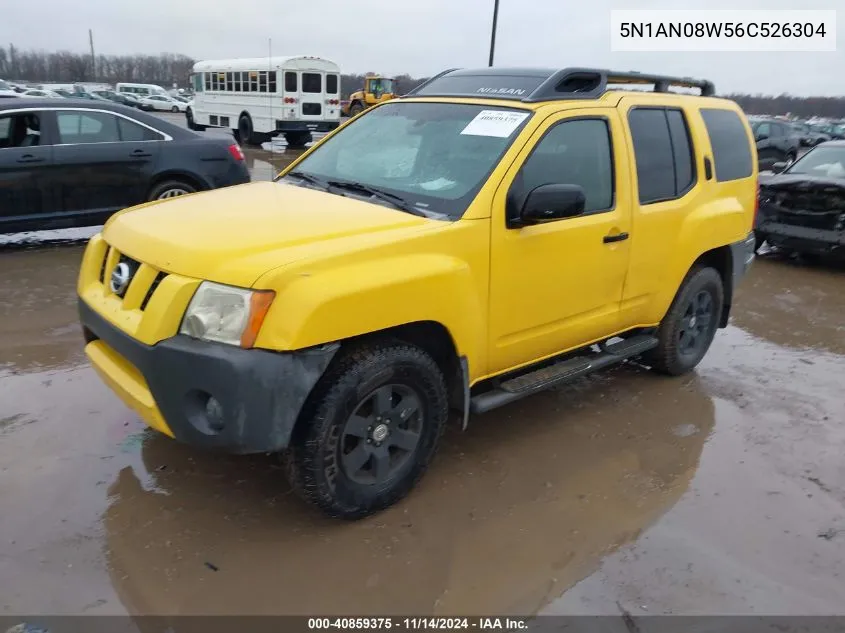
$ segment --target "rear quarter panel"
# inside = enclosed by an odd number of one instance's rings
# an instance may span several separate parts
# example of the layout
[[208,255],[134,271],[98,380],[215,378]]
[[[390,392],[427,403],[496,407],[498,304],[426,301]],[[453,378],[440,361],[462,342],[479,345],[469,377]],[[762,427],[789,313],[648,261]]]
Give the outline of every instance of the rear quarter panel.
[[[684,278],[698,258],[708,251],[743,240],[752,229],[758,172],[753,136],[745,116],[734,102],[720,99],[684,96],[646,94],[622,99],[619,106],[627,137],[630,176],[635,188],[634,200],[638,200],[638,191],[635,152],[628,122],[628,112],[636,106],[656,106],[677,107],[683,111],[694,148],[696,176],[695,184],[683,197],[665,202],[635,206],[631,260],[623,298],[623,319],[632,325],[656,325],[663,318]],[[724,182],[717,181],[712,147],[700,108],[721,108],[735,112],[743,125],[751,153],[752,164],[750,177]],[[709,159],[713,167],[712,178],[708,180],[705,175],[705,159]]]

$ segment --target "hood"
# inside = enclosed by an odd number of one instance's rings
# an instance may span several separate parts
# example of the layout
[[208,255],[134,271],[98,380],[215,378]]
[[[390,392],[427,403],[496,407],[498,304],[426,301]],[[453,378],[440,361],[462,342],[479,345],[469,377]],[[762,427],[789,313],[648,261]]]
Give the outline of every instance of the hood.
[[805,174],[776,174],[764,176],[760,175],[760,184],[771,189],[818,193],[823,193],[827,192],[837,194],[841,194],[845,189],[845,178],[816,177]]
[[150,203],[126,210],[112,217],[104,228],[103,235],[107,242],[132,258],[171,273],[248,287],[267,270],[301,259],[326,247],[327,242],[340,249],[340,242],[398,239],[397,231],[415,230],[440,223],[380,205],[293,185],[271,182],[256,182]]

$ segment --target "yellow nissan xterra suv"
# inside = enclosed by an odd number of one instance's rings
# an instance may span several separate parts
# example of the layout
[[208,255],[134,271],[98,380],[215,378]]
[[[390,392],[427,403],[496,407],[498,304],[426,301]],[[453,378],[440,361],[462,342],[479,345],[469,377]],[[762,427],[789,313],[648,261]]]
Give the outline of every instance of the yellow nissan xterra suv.
[[[451,409],[465,427],[469,417],[635,357],[662,374],[679,375],[697,366],[720,327],[726,327],[736,287],[753,260],[757,173],[754,137],[738,105],[715,97],[710,81],[578,68],[555,70],[485,68],[442,72],[405,97],[376,106],[354,118],[308,150],[273,180],[145,204],[116,214],[87,246],[77,286],[87,356],[104,381],[154,429],[189,444],[238,453],[283,452],[294,489],[334,517],[358,518],[387,507],[407,494],[430,464]],[[653,91],[624,89],[632,84],[653,86]]]

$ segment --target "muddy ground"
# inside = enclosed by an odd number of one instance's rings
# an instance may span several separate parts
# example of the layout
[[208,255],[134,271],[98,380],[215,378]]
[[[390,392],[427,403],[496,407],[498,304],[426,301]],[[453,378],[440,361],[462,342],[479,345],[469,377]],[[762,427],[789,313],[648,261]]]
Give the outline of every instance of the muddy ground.
[[[76,313],[74,288],[82,243],[41,243],[25,248],[4,246],[0,258],[0,616],[36,614],[533,614],[538,613],[727,614],[845,614],[845,268],[832,264],[809,264],[770,254],[758,258],[739,293],[731,326],[721,332],[698,371],[681,379],[666,379],[629,365],[473,419],[467,432],[450,431],[430,472],[406,500],[380,515],[353,524],[328,520],[292,496],[275,457],[224,457],[181,445],[146,429],[96,377],[85,361]],[[256,177],[269,177],[290,155],[255,150],[249,154]]]

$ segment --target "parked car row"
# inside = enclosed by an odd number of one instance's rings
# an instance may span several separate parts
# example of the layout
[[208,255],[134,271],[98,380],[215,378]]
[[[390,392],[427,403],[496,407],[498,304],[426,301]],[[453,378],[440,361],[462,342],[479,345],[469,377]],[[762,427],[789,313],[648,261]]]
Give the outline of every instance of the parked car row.
[[203,136],[161,119],[110,101],[86,99],[0,99],[0,212],[0,232],[4,233],[101,224],[116,211],[148,201],[249,182],[250,178],[244,155],[239,146],[229,139]]

